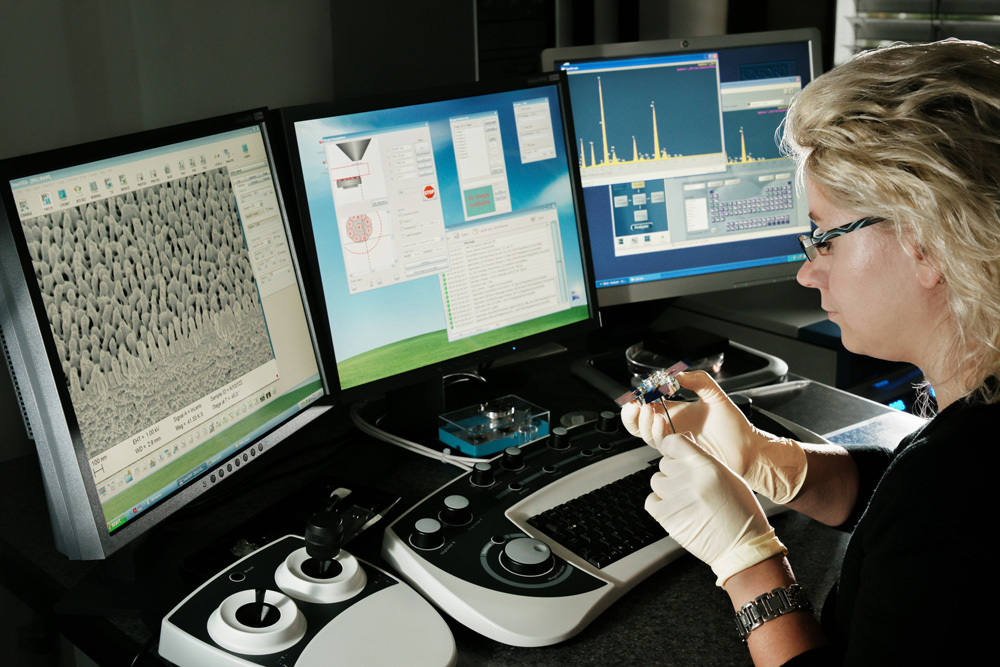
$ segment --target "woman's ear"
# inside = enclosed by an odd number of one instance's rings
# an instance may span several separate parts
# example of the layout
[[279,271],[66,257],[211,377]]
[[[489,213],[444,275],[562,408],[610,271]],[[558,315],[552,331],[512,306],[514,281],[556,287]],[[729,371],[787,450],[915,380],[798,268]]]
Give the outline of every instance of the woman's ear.
[[910,253],[914,260],[915,269],[919,284],[926,289],[932,289],[945,282],[942,274],[927,257],[927,253],[919,243],[911,242]]

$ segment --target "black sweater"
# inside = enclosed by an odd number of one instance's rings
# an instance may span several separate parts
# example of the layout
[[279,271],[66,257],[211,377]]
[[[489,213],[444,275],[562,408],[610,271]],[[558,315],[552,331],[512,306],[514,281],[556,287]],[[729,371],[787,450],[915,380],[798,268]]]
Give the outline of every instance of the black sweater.
[[846,549],[839,582],[823,606],[822,623],[831,647],[801,655],[787,665],[979,664],[984,659],[1000,628],[986,628],[996,609],[992,596],[998,547],[993,546],[998,523],[992,486],[996,483],[1000,405],[971,405],[957,401],[919,430],[904,439],[894,452],[878,449],[848,447],[862,477],[855,514],[842,528],[854,531]]

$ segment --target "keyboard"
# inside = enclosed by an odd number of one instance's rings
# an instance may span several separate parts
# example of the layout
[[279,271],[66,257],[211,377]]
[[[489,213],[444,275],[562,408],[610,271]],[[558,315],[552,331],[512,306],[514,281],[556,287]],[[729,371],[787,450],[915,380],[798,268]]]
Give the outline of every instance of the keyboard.
[[650,491],[650,479],[657,469],[655,463],[643,468],[620,479],[531,517],[527,522],[569,550],[581,559],[601,569],[665,537],[664,529],[644,510],[644,502]]

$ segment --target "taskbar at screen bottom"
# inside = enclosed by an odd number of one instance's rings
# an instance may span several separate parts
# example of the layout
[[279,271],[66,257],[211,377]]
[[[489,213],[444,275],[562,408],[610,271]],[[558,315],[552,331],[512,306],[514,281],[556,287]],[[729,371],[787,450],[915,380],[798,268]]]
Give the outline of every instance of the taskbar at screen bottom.
[[792,263],[800,263],[806,260],[805,254],[800,253],[769,258],[727,263],[683,269],[616,278],[602,279],[596,281],[597,289],[611,287],[679,278],[751,268]]
[[249,462],[265,450],[265,442],[257,442],[266,432],[283,423],[323,396],[322,381],[318,377],[273,400],[249,417],[218,433],[196,449],[171,460],[172,456],[160,451],[154,459],[152,464],[160,470],[137,482],[135,486],[111,498],[102,504],[109,534],[112,534],[165,499],[211,471],[218,464],[233,457],[217,474],[222,477]]

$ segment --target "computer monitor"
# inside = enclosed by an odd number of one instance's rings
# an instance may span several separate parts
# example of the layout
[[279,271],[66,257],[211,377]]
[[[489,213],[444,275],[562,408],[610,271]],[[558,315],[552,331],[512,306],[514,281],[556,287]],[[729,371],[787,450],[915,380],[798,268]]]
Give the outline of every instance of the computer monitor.
[[0,162],[0,328],[4,350],[31,438],[35,440],[57,548],[72,559],[104,559],[203,493],[256,465],[272,449],[329,407],[301,279],[273,169],[265,112],[253,111]]
[[798,30],[547,49],[542,56],[545,68],[564,71],[568,80],[595,275],[600,306],[612,306],[791,279],[804,257],[795,237],[810,230],[805,194],[796,189],[793,163],[780,155],[776,140],[790,99],[821,71],[819,33],[813,29]]
[[566,91],[557,74],[526,81],[480,84],[390,98],[282,110],[310,266],[322,294],[316,328],[330,347],[329,383],[348,402],[406,388],[404,404],[434,397],[417,420],[436,420],[443,375],[598,325],[598,321],[565,99]]

